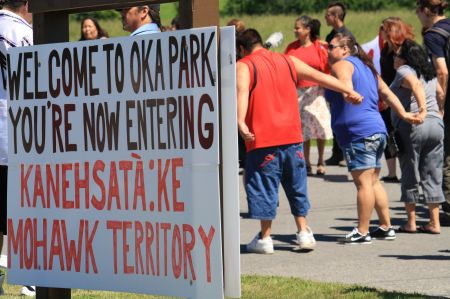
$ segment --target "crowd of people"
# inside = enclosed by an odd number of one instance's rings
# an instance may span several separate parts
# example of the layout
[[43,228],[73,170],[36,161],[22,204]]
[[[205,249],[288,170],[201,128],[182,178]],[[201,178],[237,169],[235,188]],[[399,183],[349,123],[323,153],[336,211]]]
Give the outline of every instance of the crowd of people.
[[[316,140],[318,155],[315,174],[320,176],[327,175],[326,165],[339,165],[347,167],[357,191],[357,227],[337,241],[352,244],[369,244],[374,239],[395,240],[396,232],[440,234],[441,221],[438,209],[442,203],[444,221],[450,223],[450,106],[448,87],[449,44],[450,20],[443,15],[448,3],[440,0],[417,0],[416,13],[423,27],[424,47],[416,43],[412,27],[398,17],[392,17],[382,20],[379,31],[383,44],[380,61],[381,73],[377,72],[372,58],[367,55],[349,29],[344,24],[347,9],[342,2],[330,2],[325,14],[326,24],[333,28],[323,41],[320,36],[321,22],[304,14],[294,21],[294,39],[282,54],[269,50],[256,29],[246,29],[243,20],[233,19],[227,24],[236,27],[237,108],[241,166],[244,170],[244,179],[250,218],[260,220],[260,230],[247,246],[249,252],[269,254],[274,252],[270,231],[277,212],[279,185],[283,185],[296,226],[296,238],[301,249],[312,250],[317,244],[306,217],[311,206],[307,189],[307,176],[314,174],[310,156],[311,140]],[[33,44],[33,34],[27,0],[0,0],[0,70],[2,75],[0,93],[0,252],[6,232],[7,161],[6,50],[11,47],[29,46]],[[170,26],[162,27],[158,3],[119,9],[124,30],[133,36],[180,29],[179,19],[175,18]],[[407,216],[404,225],[394,229],[390,221],[388,196],[380,180],[387,182],[400,182],[401,197]],[[95,18],[87,17],[81,21],[79,41],[109,38],[108,34]],[[425,204],[429,210],[429,220],[426,225],[416,226],[416,204]],[[333,137],[333,155],[325,161],[324,152],[326,141]],[[380,179],[381,161],[383,153],[387,162],[388,174]],[[377,227],[370,230],[369,223],[374,209],[380,222]],[[24,286],[22,294],[35,295],[33,286]],[[400,162],[401,180],[397,177],[396,160]],[[0,274],[0,295],[4,292],[1,286],[5,275]]]
[[[238,127],[247,151],[240,155],[244,170],[244,179],[250,218],[260,220],[261,230],[247,246],[248,253],[274,253],[270,232],[278,204],[278,191],[280,183],[285,191],[297,229],[296,234],[300,249],[313,249],[315,245],[314,235],[305,218],[311,205],[308,197],[306,176],[313,174],[310,152],[310,140],[317,139],[318,157],[315,175],[326,175],[325,165],[338,165],[347,167],[357,191],[357,225],[350,233],[337,239],[341,243],[370,244],[373,239],[394,240],[398,232],[440,234],[441,220],[450,223],[450,213],[450,107],[448,81],[450,19],[444,16],[448,3],[440,0],[417,0],[416,13],[423,27],[424,47],[414,42],[413,27],[396,16],[381,20],[379,34],[382,44],[380,61],[381,73],[376,70],[373,59],[366,54],[345,23],[346,9],[344,3],[337,1],[330,2],[325,14],[325,21],[332,29],[323,41],[320,37],[320,21],[303,14],[293,22],[295,39],[283,53],[274,53],[264,48],[264,44],[257,30],[243,28],[241,20],[233,20],[237,32],[237,58]],[[388,196],[381,181],[399,183],[407,217],[404,224],[396,228],[391,225]],[[429,219],[426,225],[416,226],[416,204],[428,206]],[[324,161],[324,142],[333,135],[333,155]],[[378,214],[379,224],[371,230],[369,224],[373,210]],[[388,174],[380,178],[383,153],[386,159]],[[400,162],[401,180],[397,177],[396,160]],[[441,204],[444,214],[440,217],[439,208]]]

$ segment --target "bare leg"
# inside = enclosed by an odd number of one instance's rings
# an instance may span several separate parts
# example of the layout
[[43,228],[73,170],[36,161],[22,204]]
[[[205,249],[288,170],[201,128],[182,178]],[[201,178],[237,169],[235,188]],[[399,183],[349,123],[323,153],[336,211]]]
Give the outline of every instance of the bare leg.
[[372,179],[373,188],[375,195],[375,207],[379,220],[379,225],[385,229],[391,226],[389,209],[388,198],[387,194],[382,184],[380,183],[379,178],[380,168],[375,169]]
[[364,235],[368,233],[371,215],[374,208],[375,202],[375,194],[373,186],[373,178],[375,170],[373,169],[366,169],[364,170],[357,170],[351,172],[355,185],[357,189],[357,199],[358,221],[358,229],[360,233]]
[[297,230],[298,232],[302,231],[306,231],[307,229],[307,224],[306,217],[302,216],[294,216],[295,224],[296,222]]
[[416,207],[415,203],[405,203],[405,209],[408,217],[406,225],[404,225],[404,228],[408,231],[416,231],[416,218],[415,207]]
[[396,158],[391,158],[386,160],[388,171],[388,177],[392,177],[396,176]]
[[318,157],[318,164],[322,165],[326,165],[324,163],[324,152],[326,140],[321,139],[317,139]]
[[261,220],[261,239],[266,239],[264,238],[270,237],[271,232],[271,228],[272,220]]
[[430,220],[428,224],[427,225],[427,229],[428,229],[434,232],[440,232],[439,212],[439,204],[435,203],[429,203],[428,206],[430,216]]

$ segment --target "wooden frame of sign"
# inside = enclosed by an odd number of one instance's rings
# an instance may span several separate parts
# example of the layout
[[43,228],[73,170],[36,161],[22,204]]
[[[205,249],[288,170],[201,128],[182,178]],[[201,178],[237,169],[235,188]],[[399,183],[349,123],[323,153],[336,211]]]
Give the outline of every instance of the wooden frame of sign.
[[[69,0],[65,1],[55,0],[42,0],[38,1],[30,1],[30,10],[33,14],[34,44],[41,44],[63,42],[69,41],[69,14],[84,12],[113,9],[151,3],[155,4],[173,2],[178,1],[164,0],[149,0],[145,1],[141,0],[132,1],[122,0]],[[219,0],[183,0],[179,2],[179,12],[181,28],[185,29],[197,27],[212,26],[219,26]],[[36,299],[62,299],[71,298],[71,289],[37,287]],[[58,30],[53,29],[58,28]]]

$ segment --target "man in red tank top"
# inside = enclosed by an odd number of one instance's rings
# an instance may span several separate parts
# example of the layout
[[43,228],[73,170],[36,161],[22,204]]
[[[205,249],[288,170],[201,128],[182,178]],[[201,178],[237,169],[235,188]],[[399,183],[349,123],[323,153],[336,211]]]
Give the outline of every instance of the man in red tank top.
[[261,36],[255,29],[248,29],[237,36],[237,47],[242,58],[237,64],[238,125],[240,133],[246,143],[247,155],[245,169],[245,184],[250,218],[259,219],[261,223],[261,230],[247,246],[248,252],[269,254],[273,252],[273,243],[270,236],[272,222],[275,218],[278,200],[278,190],[280,182],[286,193],[297,228],[296,237],[301,250],[312,250],[316,244],[312,231],[307,225],[306,216],[310,207],[307,191],[307,183],[306,166],[303,156],[302,134],[298,108],[296,87],[298,79],[307,80],[317,82],[324,87],[343,93],[344,97],[350,102],[357,103],[361,102],[362,97],[348,86],[334,78],[318,71],[310,67],[296,58],[278,53],[273,53],[263,48]]

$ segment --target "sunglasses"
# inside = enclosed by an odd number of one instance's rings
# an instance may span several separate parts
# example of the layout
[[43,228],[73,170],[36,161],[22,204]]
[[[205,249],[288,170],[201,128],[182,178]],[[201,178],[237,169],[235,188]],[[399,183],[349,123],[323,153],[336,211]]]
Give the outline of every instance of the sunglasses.
[[336,48],[342,47],[344,46],[338,45],[329,44],[328,46],[328,50],[331,51]]

